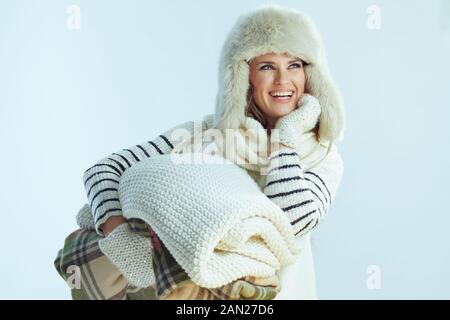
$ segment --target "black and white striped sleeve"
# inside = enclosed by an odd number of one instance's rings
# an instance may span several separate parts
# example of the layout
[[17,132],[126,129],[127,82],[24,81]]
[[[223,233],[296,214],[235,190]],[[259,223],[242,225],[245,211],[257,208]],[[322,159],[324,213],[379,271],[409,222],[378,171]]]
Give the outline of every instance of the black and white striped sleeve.
[[99,227],[111,216],[121,216],[122,212],[121,205],[119,200],[118,189],[120,179],[123,173],[134,164],[144,159],[160,154],[165,154],[170,153],[175,146],[183,140],[183,135],[192,135],[195,130],[203,130],[204,123],[201,121],[189,121],[168,130],[154,139],[117,152],[113,153],[97,162],[95,165],[87,169],[83,175],[83,180],[88,200],[94,220],[96,233],[103,234]]
[[307,233],[317,226],[319,222],[328,211],[332,202],[335,197],[343,175],[343,162],[341,157],[338,152],[337,148],[334,144],[327,156],[318,164],[314,168],[304,172],[301,163],[300,158],[294,149],[283,147],[276,151],[272,152],[269,158],[269,165],[266,180],[266,184],[263,190],[266,196],[279,206],[287,215],[291,223],[295,236],[299,237]]

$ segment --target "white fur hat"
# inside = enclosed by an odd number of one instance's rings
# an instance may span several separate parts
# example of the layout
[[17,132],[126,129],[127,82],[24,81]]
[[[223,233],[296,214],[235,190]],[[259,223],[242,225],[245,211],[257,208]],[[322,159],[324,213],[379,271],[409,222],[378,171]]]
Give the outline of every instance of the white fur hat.
[[328,71],[324,50],[320,36],[313,22],[310,18],[298,11],[278,6],[271,5],[262,7],[240,16],[236,23],[230,32],[223,46],[219,66],[219,90],[216,98],[215,125],[219,129],[238,128],[246,118],[245,111],[247,104],[247,93],[249,86],[249,66],[247,62],[253,58],[270,52],[279,53],[288,53],[301,59],[307,63],[304,70],[306,75],[306,90],[320,101],[322,112],[319,119],[320,126],[319,133],[321,139],[337,141],[342,139],[345,122],[344,110],[339,92]]

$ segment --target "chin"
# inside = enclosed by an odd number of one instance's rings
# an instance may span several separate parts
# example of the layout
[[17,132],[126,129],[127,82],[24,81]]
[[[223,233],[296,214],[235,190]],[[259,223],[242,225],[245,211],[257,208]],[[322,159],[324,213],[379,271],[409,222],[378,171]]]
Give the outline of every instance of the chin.
[[284,116],[296,109],[296,105],[270,104],[266,104],[265,112],[262,113],[267,117],[274,118],[279,118]]
[[277,111],[275,113],[277,117],[280,117],[286,115],[291,112],[295,110],[296,106],[294,105],[292,106],[279,106],[273,108]]

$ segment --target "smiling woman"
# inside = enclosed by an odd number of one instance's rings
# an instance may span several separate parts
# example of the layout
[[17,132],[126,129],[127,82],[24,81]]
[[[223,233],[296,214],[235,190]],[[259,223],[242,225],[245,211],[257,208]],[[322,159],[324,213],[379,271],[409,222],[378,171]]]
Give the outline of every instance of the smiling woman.
[[[70,238],[67,250],[61,252],[56,264],[64,278],[66,264],[79,261],[78,254],[96,258],[97,275],[86,274],[86,282],[98,281],[90,286],[102,288],[100,297],[123,298],[129,287],[154,288],[159,299],[166,297],[240,299],[244,296],[259,299],[316,299],[315,277],[310,238],[310,234],[330,209],[343,176],[343,162],[334,141],[339,140],[344,128],[344,113],[339,94],[327,70],[319,36],[311,19],[297,11],[276,6],[265,6],[241,16],[224,42],[219,67],[219,87],[214,114],[205,115],[201,124],[189,121],[168,130],[152,140],[115,152],[101,159],[85,171],[83,177],[89,204],[78,217],[79,227],[90,230],[93,243],[80,242],[75,258],[71,250],[78,242]],[[210,148],[217,140],[201,145],[203,153],[219,149],[248,181],[248,186],[231,174],[210,174],[199,187],[202,192],[191,193],[206,170],[195,168],[195,174],[188,173],[184,167],[175,167],[181,171],[169,170],[157,163],[167,154],[174,153],[185,140],[174,134],[180,128],[192,135],[199,129],[205,133],[211,130],[226,138],[230,129],[238,142]],[[239,195],[252,195],[251,199],[244,202],[246,207],[261,206],[264,201],[274,209],[274,215],[286,226],[283,233],[278,232],[281,224],[258,213],[258,224],[242,229],[245,222],[219,232],[213,226],[227,226],[237,211],[248,222],[249,216],[236,209],[237,197],[227,198],[230,194],[225,187],[228,178],[231,191],[241,189]],[[134,230],[132,219],[143,219],[130,214],[139,203],[155,212],[160,208],[172,208],[165,220],[156,214],[171,231],[166,233],[157,221],[147,220]],[[214,283],[199,281],[207,270],[185,262],[185,256],[201,262],[217,251],[226,259],[214,270],[214,278],[228,280]],[[134,182],[151,170],[161,176],[144,180],[157,184],[153,192],[130,192],[130,197],[120,196],[120,190],[131,190]],[[286,239],[289,248],[296,240],[301,252],[291,265],[283,264],[285,255],[276,255],[283,245],[270,245],[272,239]],[[212,251],[192,250],[203,255],[197,258],[186,250],[170,250],[161,254],[161,248],[185,246],[192,249],[203,235],[213,234],[214,243],[204,242],[202,247]],[[121,278],[113,283],[123,283],[125,287],[113,286],[101,276],[102,270],[120,270]],[[227,277],[232,269],[247,270],[244,277],[230,281]],[[217,217],[214,205],[226,203],[235,207],[221,206],[223,221],[214,223]],[[250,131],[256,132],[263,142],[246,139]],[[135,179],[126,179],[138,168],[145,168]],[[175,183],[167,181],[167,172],[176,172]],[[86,292],[80,296],[94,298],[99,295]],[[99,248],[95,257],[89,254],[93,247]],[[244,269],[244,265],[257,266],[261,269]],[[83,265],[95,264],[85,258]],[[183,270],[194,270],[186,276]],[[184,234],[192,238],[182,240]],[[210,187],[216,181],[217,188]]]
[[274,126],[278,119],[292,111],[297,107],[299,101],[305,90],[305,85],[306,77],[303,68],[303,61],[288,54],[269,53],[254,58],[249,62],[250,69],[249,106],[249,111],[263,123],[264,127],[270,131]]

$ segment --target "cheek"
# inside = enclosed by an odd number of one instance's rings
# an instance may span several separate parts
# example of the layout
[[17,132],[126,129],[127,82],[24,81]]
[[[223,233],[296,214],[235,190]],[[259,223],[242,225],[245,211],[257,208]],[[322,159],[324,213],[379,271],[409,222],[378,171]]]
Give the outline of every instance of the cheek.
[[304,71],[302,70],[300,74],[295,78],[295,84],[300,91],[304,91],[305,88],[306,78]]
[[260,97],[264,96],[264,95],[268,89],[269,91],[271,80],[266,76],[257,75],[259,76],[252,76],[250,79],[251,83],[253,87],[253,92],[255,96]]
[[295,105],[299,105],[298,104],[303,93],[305,93],[305,89],[306,79],[304,72],[302,70],[301,74],[300,74],[293,79],[293,82],[297,90],[295,101]]

